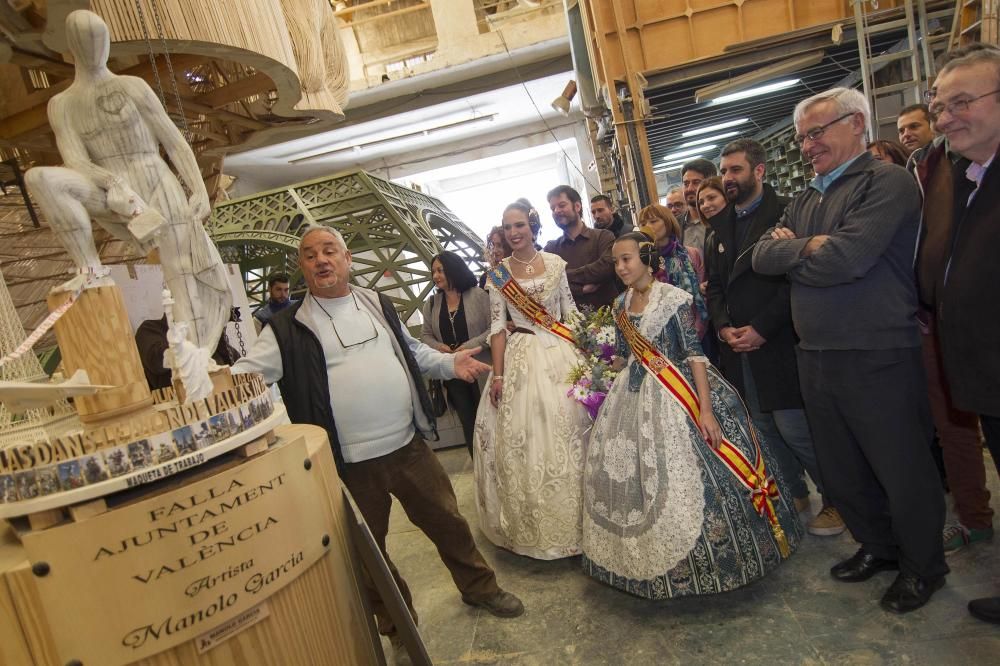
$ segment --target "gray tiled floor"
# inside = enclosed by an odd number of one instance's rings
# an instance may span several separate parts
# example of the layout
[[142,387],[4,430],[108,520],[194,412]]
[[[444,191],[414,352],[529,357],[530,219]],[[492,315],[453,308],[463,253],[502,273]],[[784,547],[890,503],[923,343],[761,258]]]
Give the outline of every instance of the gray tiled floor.
[[[532,561],[495,548],[477,531],[471,465],[465,448],[442,451],[438,454],[451,477],[463,511],[487,560],[495,567],[501,585],[521,596],[527,609],[523,617],[505,621],[464,605],[430,541],[409,522],[399,506],[394,507],[387,549],[413,591],[422,637],[435,664],[514,664],[556,666],[566,664],[956,664],[974,666],[1000,663],[1000,627],[979,622],[969,616],[964,605],[973,597],[1000,594],[1000,539],[963,550],[948,559],[952,570],[946,585],[926,607],[901,618],[881,611],[877,602],[894,575],[888,572],[859,585],[833,582],[826,571],[833,563],[852,554],[857,547],[847,534],[831,538],[808,537],[800,550],[769,577],[741,590],[717,596],[650,602],[634,598],[593,581],[579,571],[579,558],[550,562]],[[987,460],[992,494],[1000,498],[1000,483]]]

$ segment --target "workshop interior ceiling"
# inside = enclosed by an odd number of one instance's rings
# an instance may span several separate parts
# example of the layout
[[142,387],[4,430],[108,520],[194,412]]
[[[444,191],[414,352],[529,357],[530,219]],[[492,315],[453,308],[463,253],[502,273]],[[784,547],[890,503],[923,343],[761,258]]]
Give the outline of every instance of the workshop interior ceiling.
[[[646,124],[649,147],[655,170],[663,163],[664,157],[689,148],[681,148],[686,141],[711,136],[707,134],[684,138],[683,132],[747,117],[749,122],[731,129],[740,133],[716,143],[716,147],[698,152],[706,159],[715,160],[726,142],[741,136],[760,135],[782,121],[789,121],[796,104],[803,99],[832,87],[860,69],[859,54],[856,40],[852,39],[823,48],[824,54],[820,62],[797,71],[779,75],[773,79],[801,79],[796,85],[765,95],[722,104],[715,104],[710,101],[696,102],[696,91],[710,85],[723,83],[741,75],[758,69],[768,63],[756,63],[690,79],[681,83],[648,88],[645,92],[654,119]],[[872,39],[872,52],[877,55],[891,48],[906,36],[904,30],[881,33]]]

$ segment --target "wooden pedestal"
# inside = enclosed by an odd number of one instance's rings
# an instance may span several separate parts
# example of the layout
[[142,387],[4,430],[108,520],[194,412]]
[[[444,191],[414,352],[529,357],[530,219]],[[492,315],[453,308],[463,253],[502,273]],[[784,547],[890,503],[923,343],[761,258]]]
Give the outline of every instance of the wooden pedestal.
[[[80,512],[77,521],[22,535],[20,543],[9,526],[0,534],[0,658],[0,663],[62,666],[68,663],[113,665],[131,663],[164,666],[229,666],[311,664],[364,666],[383,663],[372,621],[364,601],[348,530],[350,519],[325,432],[313,426],[291,425],[277,428],[278,443],[250,459],[235,456],[223,465],[206,465],[147,489],[137,498],[109,497],[107,513],[99,506]],[[231,539],[234,545],[214,550]]]
[[[110,385],[115,388],[100,390],[95,395],[75,397],[74,403],[81,421],[89,423],[122,416],[151,405],[152,401],[120,289],[116,286],[85,288],[74,305],[55,323],[54,329],[62,357],[66,378],[79,369],[85,369],[92,384]],[[70,294],[62,292],[49,295],[47,301],[51,311],[68,300]]]

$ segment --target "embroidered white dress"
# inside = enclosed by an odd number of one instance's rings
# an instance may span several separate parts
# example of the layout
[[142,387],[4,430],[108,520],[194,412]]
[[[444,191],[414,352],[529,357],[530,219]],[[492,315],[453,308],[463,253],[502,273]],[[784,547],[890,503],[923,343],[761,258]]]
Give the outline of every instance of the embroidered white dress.
[[[591,577],[635,595],[653,599],[721,592],[737,588],[764,575],[783,561],[767,520],[754,511],[747,492],[713,452],[684,410],[630,353],[618,331],[618,354],[629,359],[626,370],[618,376],[595,422],[588,449],[584,479],[583,568]],[[630,316],[642,335],[664,354],[694,386],[689,360],[706,361],[695,333],[690,294],[669,284],[654,282],[644,314]],[[753,461],[754,453],[748,417],[736,391],[708,364],[712,409],[726,437]],[[801,527],[782,496],[773,503],[792,550],[801,539]],[[769,474],[777,471],[765,444],[761,446]],[[619,297],[616,307],[628,307],[627,294]]]
[[[539,559],[556,559],[580,554],[581,525],[581,488],[586,438],[590,422],[586,409],[567,395],[571,387],[567,377],[579,358],[575,346],[529,321],[487,280],[491,303],[491,335],[505,330],[508,312],[516,327],[534,332],[509,334],[505,349],[503,396],[497,409],[492,406],[488,392],[483,394],[477,414],[474,441],[474,466],[477,506],[481,530],[493,543],[516,553]],[[556,318],[562,321],[576,309],[566,280],[564,260],[554,254],[542,253],[545,274],[529,280],[517,280],[521,287]],[[503,261],[510,270],[508,258]]]

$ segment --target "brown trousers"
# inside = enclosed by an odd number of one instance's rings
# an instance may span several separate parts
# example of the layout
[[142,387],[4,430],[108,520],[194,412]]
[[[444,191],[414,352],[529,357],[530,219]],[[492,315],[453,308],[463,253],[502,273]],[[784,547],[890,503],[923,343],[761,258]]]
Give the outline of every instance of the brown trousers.
[[[411,592],[386,552],[386,544],[392,495],[398,499],[411,522],[430,538],[463,596],[476,600],[486,599],[499,592],[495,574],[476,547],[468,523],[459,512],[457,500],[448,476],[434,453],[418,433],[409,444],[385,456],[345,465],[343,481],[354,498],[378,545],[408,607],[416,621]],[[395,634],[395,626],[374,586],[366,576],[365,584],[378,622],[379,632],[384,635]]]
[[983,529],[991,527],[993,512],[990,506],[990,494],[986,487],[983,447],[980,434],[978,415],[957,409],[952,402],[942,365],[940,345],[932,315],[921,311],[922,329],[922,356],[928,382],[928,392],[932,416],[942,451],[945,471],[957,514],[962,524],[968,528]]

